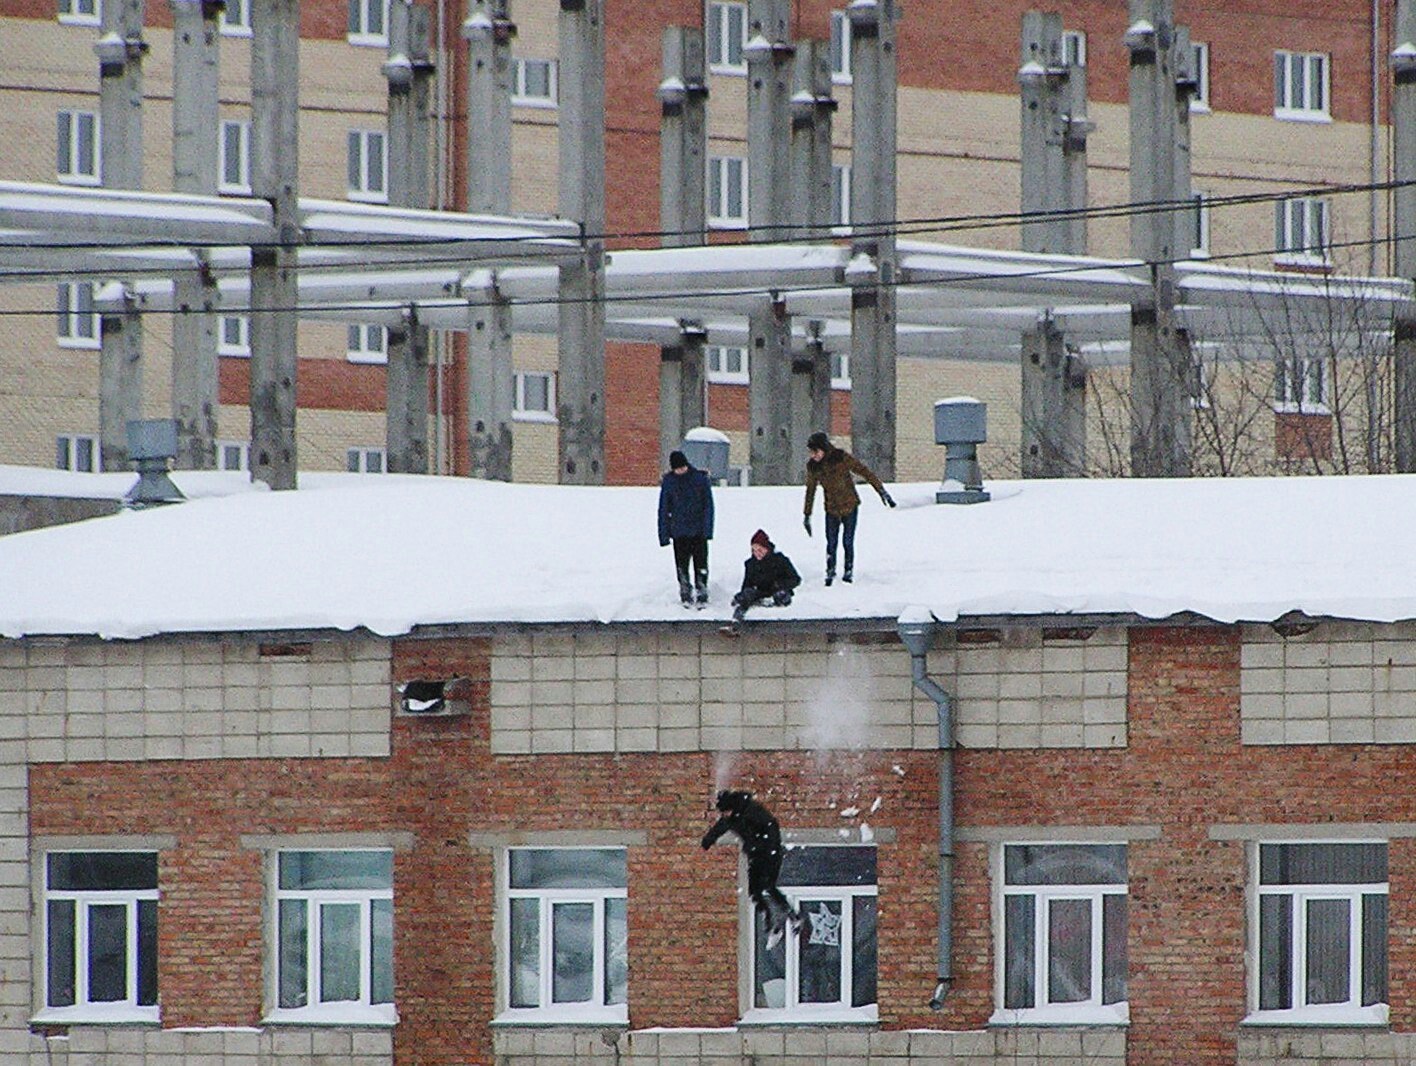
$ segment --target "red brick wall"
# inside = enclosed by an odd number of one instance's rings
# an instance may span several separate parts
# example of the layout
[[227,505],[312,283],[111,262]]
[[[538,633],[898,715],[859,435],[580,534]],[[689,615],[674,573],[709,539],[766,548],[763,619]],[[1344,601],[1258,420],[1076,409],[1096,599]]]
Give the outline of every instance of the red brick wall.
[[[300,359],[297,366],[299,404],[300,408],[360,411],[384,411],[387,399],[386,368],[378,364],[356,364],[337,359]],[[219,402],[224,405],[248,405],[250,401],[250,364],[248,359],[227,357],[219,359]]]

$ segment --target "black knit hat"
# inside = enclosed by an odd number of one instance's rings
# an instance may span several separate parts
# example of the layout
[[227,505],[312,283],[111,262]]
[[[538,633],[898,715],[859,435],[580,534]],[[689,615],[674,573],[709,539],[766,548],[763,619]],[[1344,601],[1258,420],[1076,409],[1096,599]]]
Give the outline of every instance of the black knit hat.
[[688,459],[682,451],[678,450],[673,450],[669,456],[669,467],[674,470],[686,467],[689,465]]
[[818,450],[824,452],[830,449],[831,445],[829,438],[825,432],[815,432],[808,438],[807,445],[807,450]]

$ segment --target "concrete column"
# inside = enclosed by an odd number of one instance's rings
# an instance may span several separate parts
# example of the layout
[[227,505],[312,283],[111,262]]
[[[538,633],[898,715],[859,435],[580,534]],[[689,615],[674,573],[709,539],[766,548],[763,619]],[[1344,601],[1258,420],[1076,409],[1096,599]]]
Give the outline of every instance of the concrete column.
[[774,294],[757,302],[748,315],[749,345],[748,351],[750,448],[751,480],[754,485],[784,485],[801,479],[805,460],[793,462],[804,443],[792,440],[791,331],[785,305]]
[[602,484],[605,479],[605,348],[604,277],[605,178],[604,81],[604,0],[560,0],[559,210],[562,216],[578,221],[584,226],[583,257],[560,267],[558,414],[561,482],[575,484]]
[[1024,477],[1075,477],[1085,475],[1085,368],[1080,359],[1068,353],[1063,335],[1048,318],[1023,335],[1022,367],[1021,468]]
[[[1401,237],[1394,244],[1394,274],[1407,279],[1416,279],[1416,202],[1416,0],[1397,0],[1394,25],[1394,47],[1391,59],[1393,82],[1391,105],[1393,128],[1393,156],[1395,188],[1392,193],[1392,232]],[[1394,328],[1394,434],[1395,470],[1406,473],[1416,472],[1416,310],[1407,308],[1398,313]]]
[[832,94],[829,45],[824,41],[804,40],[797,43],[793,66],[793,91],[790,103],[791,126],[789,159],[790,177],[788,215],[794,241],[829,239],[832,222],[832,117],[837,106]]
[[512,481],[514,388],[514,371],[511,359],[512,337],[512,315],[510,303],[500,297],[494,272],[481,272],[482,286],[469,294],[469,320],[467,333],[468,365],[470,476],[492,480]]
[[869,269],[852,273],[851,352],[852,406],[852,451],[886,481],[895,478],[897,377],[895,289],[898,270],[894,226],[896,219],[896,151],[897,25],[899,14],[895,0],[881,0],[873,4],[851,4],[847,9],[852,31],[852,259],[869,265]]
[[792,418],[791,441],[798,454],[804,453],[806,439],[815,431],[829,432],[831,413],[830,358],[820,334],[821,323],[813,321],[807,324],[807,336],[803,345],[792,353]]
[[253,249],[251,277],[251,474],[274,490],[295,489],[298,467],[296,439],[297,317],[298,300],[296,250],[300,237],[298,212],[299,0],[253,0],[251,60],[252,110],[252,194],[271,202],[278,238],[275,246]]
[[704,349],[706,332],[701,323],[693,320],[681,320],[679,344],[661,347],[660,378],[660,445],[661,459],[680,444],[689,430],[706,424]]
[[[174,22],[173,95],[183,106],[173,108],[173,188],[175,192],[216,195],[219,185],[219,46],[218,5],[190,0],[169,0]],[[173,317],[172,416],[177,426],[178,450],[174,465],[178,469],[214,469],[216,462],[217,417],[219,402],[217,289],[214,276],[206,269],[174,276],[175,301],[179,312]]]
[[[142,109],[143,59],[149,47],[142,40],[143,0],[111,0],[103,5],[101,37],[94,46],[99,62],[100,88],[99,122],[100,126],[99,164],[102,184],[113,189],[140,189],[142,185],[143,139]],[[101,322],[99,411],[101,467],[105,470],[129,470],[126,423],[142,418],[141,323],[135,312],[120,316],[104,315]]]
[[1174,261],[1179,253],[1177,216],[1189,217],[1189,203],[1177,204],[1178,95],[1185,90],[1176,78],[1173,0],[1129,0],[1130,24],[1124,40],[1130,52],[1130,164],[1132,201],[1141,204],[1172,204],[1172,209],[1133,213],[1131,220],[1132,255],[1151,263],[1152,296],[1133,307],[1131,334],[1131,471],[1134,477],[1187,476],[1191,470],[1192,443],[1190,389],[1191,376],[1186,349],[1176,337]]

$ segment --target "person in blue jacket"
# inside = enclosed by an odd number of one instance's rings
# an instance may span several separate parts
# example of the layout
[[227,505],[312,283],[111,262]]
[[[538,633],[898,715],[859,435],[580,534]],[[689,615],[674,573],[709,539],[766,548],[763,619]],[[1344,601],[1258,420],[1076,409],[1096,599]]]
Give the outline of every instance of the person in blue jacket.
[[[684,607],[696,606],[702,609],[708,602],[708,544],[713,534],[714,510],[711,483],[706,473],[692,466],[682,451],[674,450],[669,457],[669,472],[662,477],[658,509],[658,532],[660,547],[668,546],[672,542],[681,602]],[[690,561],[693,567],[693,583],[689,578]]]

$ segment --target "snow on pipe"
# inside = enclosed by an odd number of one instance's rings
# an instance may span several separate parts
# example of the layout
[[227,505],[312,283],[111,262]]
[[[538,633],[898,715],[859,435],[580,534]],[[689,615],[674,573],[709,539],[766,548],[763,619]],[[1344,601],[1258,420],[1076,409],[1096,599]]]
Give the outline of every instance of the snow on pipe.
[[903,612],[897,622],[898,633],[910,652],[913,686],[936,703],[938,719],[938,738],[940,753],[939,780],[939,836],[938,941],[937,983],[928,1004],[931,1010],[940,1011],[952,982],[952,917],[954,906],[953,870],[954,852],[954,776],[953,753],[954,748],[953,703],[951,695],[927,674],[927,653],[933,641],[936,623],[931,612],[924,608],[910,607]]

